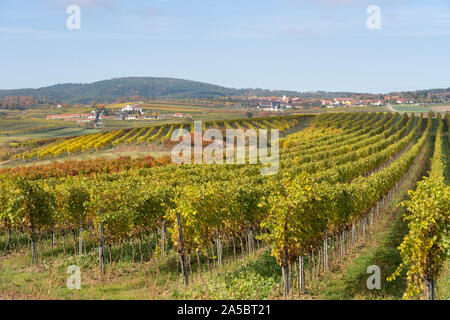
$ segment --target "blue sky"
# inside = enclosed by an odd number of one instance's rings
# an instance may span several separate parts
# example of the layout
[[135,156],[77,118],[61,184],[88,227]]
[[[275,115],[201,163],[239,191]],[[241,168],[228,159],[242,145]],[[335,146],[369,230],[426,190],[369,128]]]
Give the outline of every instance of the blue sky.
[[[310,0],[114,0],[0,0],[0,89],[38,87],[67,82],[90,82],[124,76],[161,76],[196,80],[236,88],[245,87],[304,91],[321,90],[336,91],[383,92],[431,88],[450,87],[450,0]],[[81,30],[68,30],[66,9],[71,3],[81,7]],[[381,30],[369,30],[366,26],[367,15],[366,10],[369,5],[378,5],[381,10]]]

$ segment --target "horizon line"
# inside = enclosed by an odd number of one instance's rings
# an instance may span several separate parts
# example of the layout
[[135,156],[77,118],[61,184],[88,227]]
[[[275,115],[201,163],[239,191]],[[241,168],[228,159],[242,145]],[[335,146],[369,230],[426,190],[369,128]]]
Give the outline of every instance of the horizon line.
[[100,82],[109,81],[120,79],[135,78],[140,78],[169,79],[194,82],[220,87],[225,89],[240,90],[262,90],[272,92],[281,91],[285,91],[302,94],[307,93],[316,93],[320,92],[329,93],[342,93],[359,94],[384,95],[396,93],[412,92],[450,89],[450,87],[443,87],[425,88],[427,89],[419,88],[407,90],[396,90],[380,92],[362,92],[347,90],[342,90],[338,91],[319,89],[321,90],[311,90],[301,91],[289,89],[272,89],[252,87],[230,87],[209,82],[168,76],[123,76],[121,77],[116,77],[88,82],[63,82],[51,84],[45,86],[35,87],[9,88],[8,89],[0,88],[0,91],[30,90],[37,90],[51,87],[61,85],[88,85]]

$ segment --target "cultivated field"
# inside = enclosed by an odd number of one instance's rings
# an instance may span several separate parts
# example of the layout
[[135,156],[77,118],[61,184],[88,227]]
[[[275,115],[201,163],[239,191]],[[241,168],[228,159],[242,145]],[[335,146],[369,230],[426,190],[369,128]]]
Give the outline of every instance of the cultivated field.
[[[58,138],[40,145],[25,143],[15,155],[15,162],[0,170],[0,298],[61,299],[399,299],[404,298],[423,299],[431,293],[427,288],[431,281],[437,282],[436,298],[449,299],[448,246],[447,230],[450,220],[450,143],[449,138],[450,116],[427,117],[387,112],[334,112],[316,115],[308,114],[271,117],[237,118],[204,122],[204,129],[280,129],[283,133],[280,142],[279,169],[274,175],[261,175],[262,163],[228,164],[175,165],[165,154],[171,147],[165,143],[175,128],[182,126],[192,132],[192,123],[188,122],[108,130],[67,138]],[[382,269],[380,290],[371,290],[366,286],[367,268],[373,264]],[[79,291],[67,287],[69,265],[78,268],[81,279]],[[143,157],[99,158],[107,153],[119,155],[121,151],[130,154],[142,151]],[[427,277],[416,278],[417,272]],[[88,153],[92,159],[82,159]]]

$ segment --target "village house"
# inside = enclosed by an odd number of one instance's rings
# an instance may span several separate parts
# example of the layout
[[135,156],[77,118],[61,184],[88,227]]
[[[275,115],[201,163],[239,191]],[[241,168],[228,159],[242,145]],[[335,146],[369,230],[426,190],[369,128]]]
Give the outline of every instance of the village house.
[[132,105],[129,105],[125,106],[125,107],[121,109],[122,113],[124,113],[139,112],[142,116],[143,112],[143,111],[141,107],[131,106]]

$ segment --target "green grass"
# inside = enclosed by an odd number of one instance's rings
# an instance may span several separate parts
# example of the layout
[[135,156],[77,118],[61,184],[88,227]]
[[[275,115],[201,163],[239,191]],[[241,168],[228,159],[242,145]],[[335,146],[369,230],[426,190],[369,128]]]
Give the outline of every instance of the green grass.
[[364,106],[366,107],[360,106],[355,106],[353,107],[343,107],[329,108],[331,109],[326,108],[322,108],[318,109],[324,112],[384,112],[389,110],[384,106]]
[[446,102],[441,102],[443,103],[425,103],[424,106],[429,107],[438,107],[449,106],[450,104],[450,103]]
[[428,112],[432,110],[428,107],[422,106],[413,106],[397,105],[393,105],[394,110],[401,112]]
[[274,257],[270,256],[270,250],[265,250],[255,258],[246,263],[240,265],[236,263],[236,268],[226,272],[220,272],[207,281],[205,285],[198,287],[192,287],[184,294],[183,298],[192,299],[199,299],[206,296],[212,299],[246,299],[257,300],[270,298],[274,292],[280,292],[281,288],[281,267],[279,267]]
[[[440,300],[450,300],[450,258],[447,258],[447,259],[443,266],[443,272],[437,281],[436,286],[436,298]],[[450,252],[449,255],[450,257]]]
[[[328,282],[321,296],[326,299],[401,299],[404,291],[406,287],[405,282],[405,273],[392,282],[387,282],[386,278],[394,272],[401,261],[397,248],[402,241],[408,230],[406,223],[401,218],[399,213],[394,217],[388,221],[389,228],[377,234],[375,240],[376,246],[370,247],[365,250],[351,262],[341,277]],[[381,290],[368,290],[366,283],[369,274],[366,273],[367,267],[373,265],[379,266],[381,271]]]
[[77,128],[60,128],[62,129],[43,131],[38,133],[35,135],[42,138],[53,137],[63,137],[76,136],[83,135],[92,134],[100,132],[101,131],[97,129]]
[[[136,247],[135,263],[131,262],[131,244],[127,243],[123,260],[119,259],[121,250],[119,246],[113,248],[113,262],[110,266],[107,254],[107,275],[101,275],[98,269],[97,253],[93,250],[97,243],[87,241],[89,253],[74,257],[72,235],[66,238],[66,252],[64,256],[60,241],[61,237],[57,239],[58,246],[52,259],[49,239],[43,241],[43,251],[38,243],[39,266],[31,266],[30,250],[27,246],[28,240],[23,234],[18,243],[15,232],[11,237],[8,254],[4,256],[5,235],[0,235],[0,299],[196,299],[211,299],[241,297],[267,298],[280,278],[280,271],[273,258],[267,253],[261,254],[265,249],[258,249],[255,254],[241,256],[239,250],[236,262],[231,256],[230,248],[224,250],[224,265],[208,270],[205,256],[201,255],[201,266],[197,266],[197,259],[192,257],[192,275],[189,286],[185,288],[180,272],[181,268],[177,254],[170,250],[166,256],[153,256],[150,260],[147,242],[143,241],[144,263],[139,263],[140,257]],[[66,284],[68,278],[67,269],[71,264],[81,268],[81,290],[69,290]],[[154,238],[151,239],[151,248],[155,247]],[[218,291],[221,287],[229,288],[225,291]],[[15,246],[19,243],[19,249]]]
[[39,131],[27,133],[10,135],[11,136],[0,135],[0,143],[19,142],[32,139],[42,139],[56,137],[69,137],[74,136],[85,135],[99,132],[101,130],[95,129],[89,129],[78,127],[57,127],[53,128],[45,129]]

